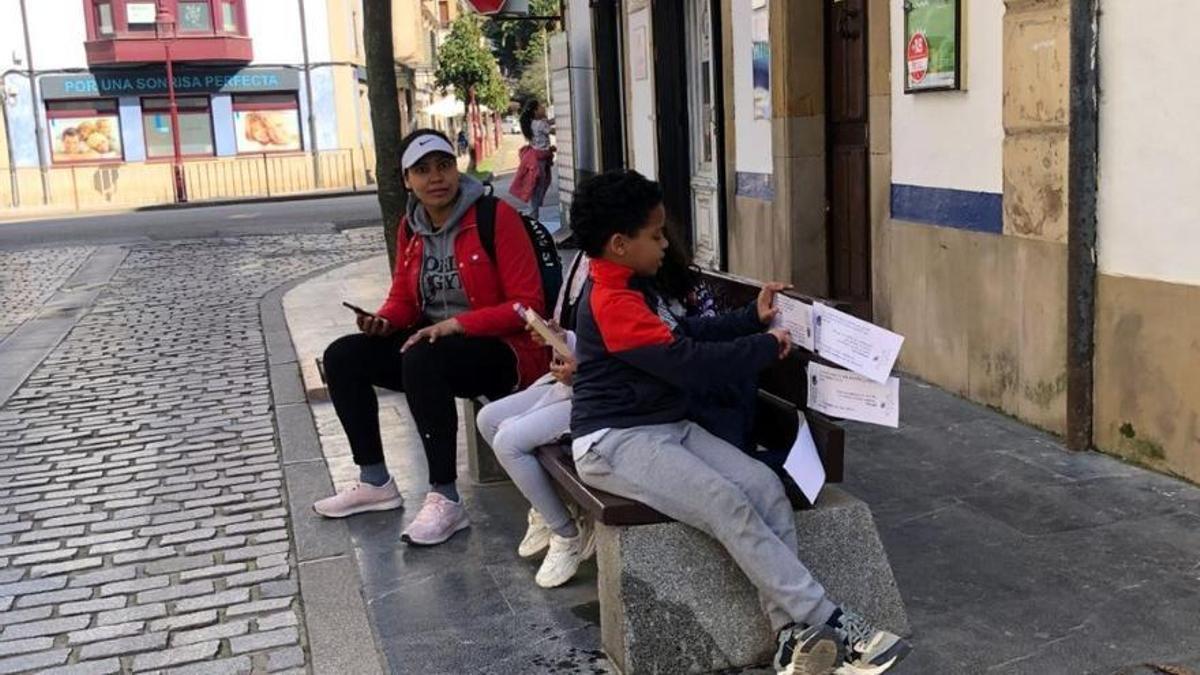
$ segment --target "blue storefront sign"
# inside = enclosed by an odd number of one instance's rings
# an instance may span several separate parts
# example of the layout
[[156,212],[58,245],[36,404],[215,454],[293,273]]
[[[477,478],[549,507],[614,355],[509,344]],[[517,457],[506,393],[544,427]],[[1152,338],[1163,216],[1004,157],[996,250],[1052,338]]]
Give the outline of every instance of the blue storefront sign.
[[[111,72],[94,71],[87,73],[42,76],[40,80],[42,95],[45,100],[160,94],[167,93],[167,81],[164,69]],[[299,74],[297,70],[285,68],[256,68],[188,70],[176,68],[174,75],[174,83],[177,94],[200,94],[298,90],[299,86]]]

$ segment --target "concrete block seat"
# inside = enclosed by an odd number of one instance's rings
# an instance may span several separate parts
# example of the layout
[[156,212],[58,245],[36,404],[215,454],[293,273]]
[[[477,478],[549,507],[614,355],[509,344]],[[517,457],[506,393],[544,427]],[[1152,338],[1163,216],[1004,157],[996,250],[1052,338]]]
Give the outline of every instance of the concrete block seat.
[[[753,587],[719,543],[699,531],[671,519],[641,503],[589,487],[579,479],[566,447],[546,446],[538,450],[539,460],[567,497],[591,515],[597,523],[597,558],[602,646],[622,673],[700,673],[769,663],[774,647],[770,629]],[[796,520],[802,560],[836,600],[855,608],[880,625],[904,635],[909,632],[907,616],[889,563],[867,504],[834,486],[826,485],[814,508],[793,487],[788,493],[797,507]],[[823,461],[841,456],[841,429],[833,426],[823,437]],[[817,430],[810,412],[810,426]]]

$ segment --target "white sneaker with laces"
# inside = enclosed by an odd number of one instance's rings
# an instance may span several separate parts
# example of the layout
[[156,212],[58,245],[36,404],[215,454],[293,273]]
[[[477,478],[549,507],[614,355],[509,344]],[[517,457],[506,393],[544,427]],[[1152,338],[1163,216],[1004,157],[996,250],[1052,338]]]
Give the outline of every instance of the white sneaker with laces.
[[554,533],[550,535],[549,550],[535,577],[536,584],[543,588],[553,588],[565,584],[576,574],[581,563],[591,557],[595,551],[594,528],[590,520],[585,519],[577,521],[578,534],[572,538],[566,538]]
[[550,544],[551,531],[546,522],[539,512],[531,508],[528,513],[528,525],[527,530],[518,548],[518,555],[523,558],[531,558],[545,550]]

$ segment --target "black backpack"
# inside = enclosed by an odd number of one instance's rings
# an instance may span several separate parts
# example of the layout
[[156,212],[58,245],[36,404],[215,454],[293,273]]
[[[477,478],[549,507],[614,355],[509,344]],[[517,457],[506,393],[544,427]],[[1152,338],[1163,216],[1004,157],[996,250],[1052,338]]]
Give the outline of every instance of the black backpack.
[[[541,223],[533,220],[524,214],[520,214],[527,235],[532,243],[541,280],[544,298],[544,313],[548,316],[554,309],[563,281],[562,262],[552,235]],[[488,193],[475,202],[477,227],[482,245],[491,262],[496,265],[495,231],[496,210],[499,199]],[[406,217],[403,222],[406,237],[411,238],[413,233]]]
[[[562,261],[551,233],[540,223],[523,214],[520,214],[526,232],[533,246],[541,280],[544,298],[544,315],[548,316],[553,311],[563,283]],[[477,227],[483,248],[494,264],[496,263],[495,235],[496,208],[499,199],[491,195],[484,195],[475,203]]]

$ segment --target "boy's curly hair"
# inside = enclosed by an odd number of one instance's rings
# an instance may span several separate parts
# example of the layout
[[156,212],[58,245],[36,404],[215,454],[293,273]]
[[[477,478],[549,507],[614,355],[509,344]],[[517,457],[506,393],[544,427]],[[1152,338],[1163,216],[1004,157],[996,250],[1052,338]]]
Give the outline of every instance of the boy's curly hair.
[[599,257],[603,252],[605,245],[614,234],[623,234],[632,238],[645,225],[652,210],[663,202],[663,194],[659,183],[650,180],[633,170],[622,169],[605,172],[581,182],[575,191],[570,210],[570,225],[584,253],[591,257]]

